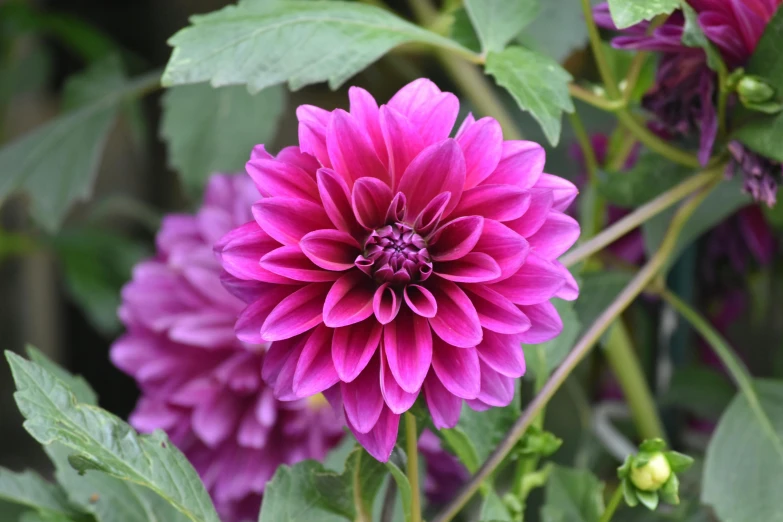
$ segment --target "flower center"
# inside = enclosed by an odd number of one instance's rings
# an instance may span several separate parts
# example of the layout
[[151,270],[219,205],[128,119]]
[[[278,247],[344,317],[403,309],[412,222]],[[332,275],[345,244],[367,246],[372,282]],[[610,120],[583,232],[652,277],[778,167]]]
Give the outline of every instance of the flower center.
[[419,282],[428,278],[432,271],[432,263],[426,247],[426,241],[408,225],[399,222],[374,230],[366,240],[363,253],[359,255],[355,263],[357,267],[377,281],[383,283],[387,282],[396,285],[403,285],[413,282]]

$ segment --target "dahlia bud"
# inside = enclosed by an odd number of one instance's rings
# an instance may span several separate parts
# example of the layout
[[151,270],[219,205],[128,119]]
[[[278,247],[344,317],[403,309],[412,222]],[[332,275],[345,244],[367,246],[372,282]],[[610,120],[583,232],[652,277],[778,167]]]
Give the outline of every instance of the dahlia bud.
[[783,109],[783,105],[776,98],[776,90],[767,81],[762,78],[757,76],[748,75],[742,77],[737,84],[736,90],[743,105],[749,109],[770,114],[776,113]]
[[685,455],[672,451],[666,451],[666,443],[660,439],[645,440],[641,445],[639,453],[635,455],[629,455],[624,463],[618,470],[618,477],[621,479],[625,501],[630,507],[641,503],[651,510],[655,510],[660,500],[670,504],[679,504],[678,492],[679,486],[679,481],[676,474],[685,470],[693,463],[693,459]]

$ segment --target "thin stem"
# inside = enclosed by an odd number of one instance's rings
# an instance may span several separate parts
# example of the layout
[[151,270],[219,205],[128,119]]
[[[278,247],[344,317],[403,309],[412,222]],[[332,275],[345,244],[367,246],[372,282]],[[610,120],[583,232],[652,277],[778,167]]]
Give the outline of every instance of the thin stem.
[[630,408],[634,422],[641,439],[661,438],[665,440],[667,438],[654,400],[634,349],[630,334],[622,319],[618,319],[610,332],[605,344],[605,355],[617,381]]
[[689,167],[698,168],[702,165],[696,156],[671,145],[654,134],[636,120],[633,115],[626,111],[620,111],[617,117],[630,133],[650,149],[672,161]]
[[577,84],[572,83],[568,85],[571,96],[604,111],[611,112],[617,112],[625,107],[625,103],[620,100],[611,100],[592,92]]
[[719,167],[690,177],[618,221],[593,238],[579,246],[562,257],[561,261],[565,266],[570,267],[589,257],[637,227],[652,217],[660,213],[697,190],[702,188],[714,181],[721,178],[723,172]]
[[576,137],[584,158],[585,165],[588,175],[588,179],[591,184],[597,183],[598,172],[599,168],[598,162],[589,136],[586,131],[580,117],[576,111],[568,115],[570,123]]
[[[623,93],[623,98],[626,104],[628,104],[641,72],[649,55],[647,51],[640,51],[633,58],[625,79],[625,87]],[[647,29],[647,34],[650,35],[654,32],[656,28],[664,23],[669,15],[659,15],[652,20]]]
[[615,490],[610,500],[599,521],[600,522],[610,522],[616,510],[619,506],[623,498],[623,489],[620,484]]
[[362,497],[362,485],[360,478],[361,464],[361,460],[363,453],[360,452],[357,457],[357,462],[353,473],[352,482],[353,498],[354,506],[356,511],[357,517],[355,522],[371,522],[371,515],[366,511]]
[[722,137],[727,135],[727,117],[726,115],[728,98],[730,93],[726,85],[726,81],[728,73],[724,64],[721,63],[718,72],[718,101],[717,105],[718,111],[718,117],[719,135]]
[[582,7],[588,32],[591,48],[603,82],[610,98],[616,100],[621,98],[621,93],[612,73],[603,51],[602,43],[598,29],[594,21],[592,10],[592,6],[590,0],[581,0]]
[[629,133],[622,131],[621,144],[614,152],[606,163],[605,165],[605,169],[610,172],[618,172],[624,169],[629,157],[633,151],[635,146],[638,142],[635,137]]
[[416,417],[409,412],[404,413],[406,429],[406,440],[407,464],[406,469],[407,477],[411,487],[411,522],[422,522],[421,500],[419,484],[418,457]]
[[380,518],[380,522],[393,522],[395,511],[395,503],[397,490],[397,486],[395,480],[390,480],[389,479],[382,506]]
[[463,486],[457,495],[432,522],[450,522],[479,488],[481,484],[502,462],[548,402],[578,364],[589,352],[593,346],[620,315],[654,278],[665,265],[674,248],[681,229],[709,192],[705,190],[695,195],[681,206],[673,218],[665,236],[656,254],[652,257],[583,335],[565,359],[548,380],[540,392],[536,395],[505,437],[467,484]]

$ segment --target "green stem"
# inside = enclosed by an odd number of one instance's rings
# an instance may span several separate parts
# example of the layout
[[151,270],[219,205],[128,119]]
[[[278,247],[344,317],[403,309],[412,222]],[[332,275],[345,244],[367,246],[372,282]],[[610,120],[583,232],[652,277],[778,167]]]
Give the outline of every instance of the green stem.
[[609,112],[616,112],[623,109],[625,107],[625,103],[620,100],[611,100],[590,91],[576,84],[572,83],[568,85],[569,93],[571,96],[597,108]]
[[421,500],[419,484],[418,457],[416,417],[407,411],[405,415],[407,464],[406,469],[407,477],[411,487],[411,513],[410,522],[422,522]]
[[693,327],[708,343],[724,365],[735,383],[743,395],[762,428],[775,447],[779,455],[783,458],[783,444],[761,404],[753,383],[753,379],[748,370],[726,341],[703,316],[684,301],[667,289],[663,288],[657,291],[663,299],[690,323]]
[[569,115],[569,120],[583,155],[589,181],[592,185],[598,182],[598,175],[599,165],[589,136],[577,112],[575,111]]
[[432,522],[449,522],[454,518],[484,482],[502,462],[548,402],[574,369],[585,357],[593,346],[637,296],[643,291],[665,266],[676,245],[677,239],[684,225],[709,192],[704,189],[682,205],[675,214],[656,254],[651,258],[582,336],[568,355],[528,406],[504,438],[473,477],[464,485],[455,497]]
[[618,319],[609,334],[605,344],[605,355],[616,379],[619,383],[630,409],[636,427],[641,439],[648,439],[657,438],[666,439],[666,434],[655,403],[637,356],[634,350],[630,334],[622,319]]
[[650,131],[635,119],[634,116],[627,111],[619,111],[618,118],[623,125],[642,143],[650,149],[672,161],[693,168],[699,168],[701,164],[696,156],[673,146],[660,138]]
[[719,133],[719,136],[724,137],[727,133],[727,103],[730,92],[726,85],[726,81],[728,73],[725,66],[721,63],[718,72],[718,101],[717,105]]
[[362,485],[360,478],[361,464],[361,460],[363,453],[360,452],[357,457],[357,462],[352,476],[353,490],[353,501],[357,516],[355,522],[372,522],[371,516],[365,508],[362,498]]
[[[630,103],[630,99],[639,77],[642,69],[649,55],[647,51],[639,51],[633,58],[625,79],[625,87],[623,93],[623,98],[626,104]],[[651,35],[655,29],[664,23],[669,15],[658,15],[651,22],[647,29],[647,34]]]
[[615,490],[610,500],[599,521],[600,522],[610,522],[616,510],[619,506],[623,498],[623,489],[620,484]]
[[612,73],[603,51],[602,43],[598,29],[594,21],[591,2],[590,0],[581,0],[582,7],[592,51],[602,79],[610,99],[616,100],[621,98],[621,93]]

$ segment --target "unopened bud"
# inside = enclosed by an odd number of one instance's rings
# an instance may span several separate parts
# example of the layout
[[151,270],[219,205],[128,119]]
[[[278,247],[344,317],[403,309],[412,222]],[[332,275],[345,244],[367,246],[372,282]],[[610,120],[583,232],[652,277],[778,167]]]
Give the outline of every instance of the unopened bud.
[[767,83],[764,79],[754,76],[744,76],[739,82],[737,86],[737,91],[743,103],[760,103],[770,101],[775,95],[775,89]]
[[630,478],[635,487],[643,491],[656,491],[662,487],[669,479],[672,473],[671,467],[663,453],[659,452],[650,457],[648,461],[641,466],[632,465],[630,474]]

